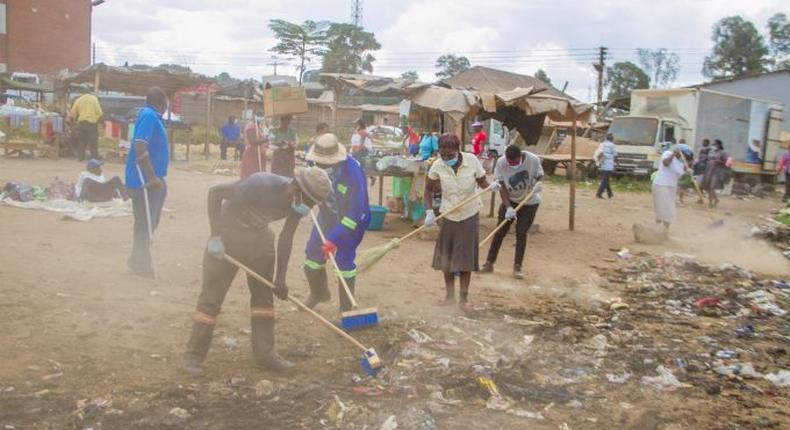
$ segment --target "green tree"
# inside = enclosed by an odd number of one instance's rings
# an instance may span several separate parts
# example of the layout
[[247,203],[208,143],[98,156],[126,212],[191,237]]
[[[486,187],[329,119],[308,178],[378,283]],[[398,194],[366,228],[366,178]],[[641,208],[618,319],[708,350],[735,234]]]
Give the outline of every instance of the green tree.
[[372,72],[375,58],[370,52],[381,48],[373,33],[352,24],[340,23],[332,23],[327,32],[327,49],[323,58],[322,71],[336,73],[353,73]]
[[451,54],[448,54],[438,57],[435,67],[440,70],[435,74],[438,79],[447,79],[453,76],[469,69],[471,66],[469,59],[464,56],[458,56]]
[[603,84],[608,88],[608,98],[611,99],[626,97],[630,96],[631,91],[638,89],[646,89],[650,87],[650,79],[646,73],[634,63],[630,62],[619,62],[606,69],[606,76]]
[[781,70],[790,68],[790,22],[788,22],[787,17],[784,13],[777,13],[769,19],[767,25],[769,32],[769,45],[772,57],[773,67],[774,70]]
[[722,19],[714,25],[711,39],[714,43],[713,53],[705,58],[703,70],[704,75],[713,79],[722,79],[745,76],[764,72],[767,61],[768,49],[754,24],[738,16],[731,16]]
[[417,72],[415,71],[407,71],[402,73],[400,77],[405,80],[414,82],[415,81],[419,81],[419,77]]
[[172,73],[188,73],[193,72],[190,67],[177,64],[173,64],[165,63],[159,65],[158,68],[167,70]]
[[551,85],[551,80],[547,74],[543,69],[538,69],[535,74],[534,77],[540,80],[549,85]]
[[326,21],[318,22],[309,20],[305,21],[301,24],[297,24],[279,19],[274,19],[269,21],[269,26],[278,42],[276,46],[269,50],[284,55],[291,55],[299,59],[299,65],[297,68],[299,72],[299,83],[301,84],[303,75],[306,68],[306,63],[310,62],[314,56],[320,56],[325,54],[324,46],[327,44],[327,30],[329,25]]
[[679,68],[679,57],[676,53],[670,52],[664,48],[653,50],[639,48],[637,51],[641,68],[651,79],[652,87],[655,88],[667,87],[676,79]]

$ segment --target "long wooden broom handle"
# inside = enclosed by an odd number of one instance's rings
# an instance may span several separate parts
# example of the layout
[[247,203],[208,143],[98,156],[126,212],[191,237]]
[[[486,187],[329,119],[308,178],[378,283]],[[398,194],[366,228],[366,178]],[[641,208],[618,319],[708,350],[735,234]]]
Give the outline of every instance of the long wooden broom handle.
[[[490,187],[488,187],[463,200],[456,205],[445,212],[436,217],[436,221],[440,220],[468,203],[473,200],[480,197],[484,193],[489,191]],[[404,236],[397,240],[402,242],[421,231],[428,227],[423,224],[422,226],[416,229]]]
[[[352,308],[357,309],[357,303],[352,295],[345,279],[336,261],[333,253],[328,253],[328,257],[335,269],[347,296],[350,302],[351,302]],[[314,213],[311,209],[309,212],[314,225],[320,236],[323,244],[327,243],[326,242],[326,238]]]
[[[694,178],[693,173],[692,171],[691,178],[692,182],[701,200],[704,201],[704,195],[699,187],[699,186]],[[691,170],[684,155],[681,150],[681,158],[684,164],[684,166],[687,170]]]
[[[364,352],[368,349],[358,341],[347,333],[337,327],[332,323],[313,310],[297,300],[289,296],[288,300],[293,303],[301,309],[305,311],[338,334],[346,339]],[[229,255],[224,254],[224,258],[229,262],[233,264],[272,290],[276,287],[268,280]]]
[[[495,229],[487,236],[481,241],[479,245],[479,250],[500,230],[507,222],[512,220],[505,219],[500,223],[499,223]],[[534,187],[533,191],[529,192],[525,198],[515,207],[517,213],[528,201],[533,196],[534,192]]]
[[263,172],[264,171],[263,167],[261,154],[260,149],[260,144],[256,146],[257,152],[257,158],[258,162],[259,172]]

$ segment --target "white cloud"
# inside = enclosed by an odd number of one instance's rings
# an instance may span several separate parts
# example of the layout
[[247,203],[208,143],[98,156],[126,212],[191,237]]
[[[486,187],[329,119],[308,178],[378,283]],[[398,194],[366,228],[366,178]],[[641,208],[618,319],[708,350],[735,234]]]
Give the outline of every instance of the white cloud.
[[[539,68],[546,70],[557,87],[568,81],[570,93],[584,100],[595,85],[595,73],[591,66],[596,46],[610,47],[609,63],[636,59],[634,49],[638,47],[675,49],[681,57],[681,71],[677,84],[689,84],[700,81],[702,62],[709,49],[711,28],[717,20],[736,13],[752,21],[764,32],[767,17],[787,8],[785,0],[694,0],[605,0],[594,2],[583,0],[415,0],[365,0],[362,21],[366,29],[374,32],[383,47],[376,55],[375,73],[393,76],[407,70],[416,70],[424,81],[433,79],[435,59],[442,53],[464,53],[474,63],[522,73],[533,73]],[[254,77],[271,73],[269,49],[275,42],[267,26],[269,19],[278,18],[299,22],[307,19],[318,20],[348,21],[351,3],[347,0],[306,1],[272,0],[113,0],[94,10],[94,38],[99,49],[99,60],[111,62],[185,63],[197,71],[213,75],[225,70],[238,77]],[[279,73],[295,73],[293,67],[285,66]]]

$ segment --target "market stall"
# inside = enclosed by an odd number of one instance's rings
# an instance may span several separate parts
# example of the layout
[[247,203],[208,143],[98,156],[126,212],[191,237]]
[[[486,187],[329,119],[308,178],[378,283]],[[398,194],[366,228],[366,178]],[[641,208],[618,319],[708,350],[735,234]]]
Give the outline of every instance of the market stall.
[[65,131],[64,117],[60,113],[46,110],[40,102],[33,102],[22,94],[37,94],[36,100],[41,100],[44,93],[53,93],[53,85],[25,83],[2,77],[0,81],[0,92],[4,99],[0,105],[0,121],[4,122],[7,133],[0,142],[4,155],[33,156],[37,153],[44,156],[52,156],[56,158],[60,155],[61,142]]

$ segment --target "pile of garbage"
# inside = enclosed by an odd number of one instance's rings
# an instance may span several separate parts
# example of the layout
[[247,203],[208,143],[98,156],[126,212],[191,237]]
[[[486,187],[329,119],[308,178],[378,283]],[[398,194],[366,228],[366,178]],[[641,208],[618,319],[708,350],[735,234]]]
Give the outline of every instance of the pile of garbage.
[[784,256],[790,259],[790,226],[786,225],[774,220],[784,217],[790,218],[790,208],[777,209],[772,215],[772,218],[768,219],[772,223],[768,224],[763,223],[752,227],[751,236],[761,238],[767,241],[782,252]]

